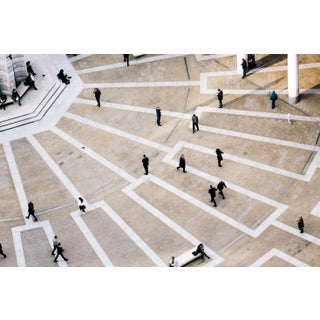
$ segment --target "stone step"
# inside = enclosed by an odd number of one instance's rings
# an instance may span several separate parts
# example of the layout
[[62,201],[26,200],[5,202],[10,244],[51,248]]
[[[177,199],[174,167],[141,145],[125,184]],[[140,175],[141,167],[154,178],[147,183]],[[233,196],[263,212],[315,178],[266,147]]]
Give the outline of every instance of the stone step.
[[59,82],[55,82],[51,87],[47,94],[43,98],[34,109],[32,112],[27,113],[9,118],[5,120],[0,121],[0,132],[2,132],[14,128],[29,124],[34,122],[39,121],[43,118],[48,111],[56,100],[59,97],[66,87],[66,85]]

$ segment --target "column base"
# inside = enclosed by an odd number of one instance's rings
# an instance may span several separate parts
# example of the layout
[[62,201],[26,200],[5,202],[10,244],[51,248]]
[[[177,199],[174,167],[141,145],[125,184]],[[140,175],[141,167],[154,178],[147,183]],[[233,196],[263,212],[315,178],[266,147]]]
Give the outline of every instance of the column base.
[[289,103],[291,104],[295,104],[299,102],[300,100],[300,95],[296,96],[298,97],[289,97]]

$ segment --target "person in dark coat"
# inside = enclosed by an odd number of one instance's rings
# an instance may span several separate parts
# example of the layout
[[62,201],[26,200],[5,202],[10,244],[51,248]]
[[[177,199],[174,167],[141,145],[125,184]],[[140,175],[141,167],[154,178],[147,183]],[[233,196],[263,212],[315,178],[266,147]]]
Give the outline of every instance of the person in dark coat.
[[272,102],[272,108],[273,110],[276,106],[275,103],[278,98],[278,97],[275,91],[271,91],[273,92],[270,94],[270,99]]
[[225,197],[223,193],[223,189],[228,187],[226,185],[224,182],[225,181],[220,180],[218,184],[217,185],[217,189],[219,190],[219,194],[221,195],[224,200],[225,198]]
[[199,120],[197,116],[194,114],[193,113],[192,120],[193,133],[195,133],[195,129],[197,129],[197,131],[199,131],[199,127],[198,124]]
[[179,159],[179,167],[178,165],[177,169],[178,171],[181,167],[182,168],[184,173],[187,173],[185,169],[186,167],[186,162],[183,154],[182,153]]
[[161,119],[161,111],[160,107],[156,107],[156,111],[157,123],[158,126],[161,126],[161,121],[160,123]]
[[72,77],[68,77],[68,76],[64,71],[63,69],[60,69],[59,73],[57,75],[58,78],[64,83],[68,85],[69,83],[70,85],[70,81],[69,78],[70,78]]
[[34,221],[38,221],[37,217],[35,216],[35,212],[33,203],[31,202],[29,202],[28,205],[28,216],[25,217],[28,219],[29,219],[30,215],[32,216]]
[[300,215],[297,221],[298,227],[298,228],[300,231],[300,233],[303,233],[304,231],[304,221],[302,216]]
[[143,155],[143,159],[142,160],[143,166],[145,170],[145,173],[143,174],[148,175],[148,171],[149,161],[148,157],[145,155]]
[[201,254],[201,257],[204,261],[204,256],[205,256],[209,259],[211,258],[205,253],[204,246],[201,242],[197,247],[196,251],[195,251],[197,254]]
[[210,187],[208,191],[209,195],[210,193],[211,198],[211,202],[215,203],[214,204],[214,207],[217,207],[216,200],[215,202],[216,193],[217,189],[211,185],[210,186]]
[[6,258],[7,257],[5,253],[3,251],[2,245],[0,242],[0,254],[4,257],[2,258]]
[[127,66],[129,66],[129,54],[123,54],[124,62],[127,62]]
[[22,105],[21,102],[21,97],[15,88],[14,90],[13,88],[12,92],[11,97],[14,102],[16,102],[18,99],[18,102],[20,106]]
[[96,87],[93,91],[94,94],[97,102],[97,106],[100,107],[101,107],[100,102],[101,91],[97,88]]
[[26,63],[27,73],[33,75],[31,76],[35,76],[36,74],[33,69],[33,67],[31,65],[30,61],[27,61]]
[[243,74],[242,79],[246,77],[247,69],[247,63],[245,59],[243,57],[241,65],[242,66]]
[[57,262],[57,258],[60,256],[65,260],[63,261],[68,261],[68,260],[65,256],[64,258],[63,251],[64,251],[63,246],[62,248],[60,241],[57,246],[57,254],[54,260],[54,262]]
[[78,203],[79,209],[80,211],[85,213],[86,211],[85,212],[86,208],[86,204],[85,206],[84,201],[82,197],[78,197]]
[[222,167],[221,162],[223,159],[222,154],[224,154],[224,152],[222,152],[218,147],[216,150],[217,159],[219,168],[220,167]]
[[38,90],[35,85],[35,82],[33,77],[32,74],[29,73],[25,80],[24,84],[27,86],[34,88],[36,90]]
[[223,91],[220,89],[218,89],[217,92],[217,96],[219,103],[219,108],[222,108],[223,107],[222,103],[223,97]]

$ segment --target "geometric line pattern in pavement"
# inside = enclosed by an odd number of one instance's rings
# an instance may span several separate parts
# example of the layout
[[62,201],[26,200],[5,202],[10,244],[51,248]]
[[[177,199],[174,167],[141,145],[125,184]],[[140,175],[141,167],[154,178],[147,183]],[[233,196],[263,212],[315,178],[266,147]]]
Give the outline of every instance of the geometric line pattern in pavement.
[[[129,227],[121,217],[108,205],[104,201],[100,201],[87,207],[86,215],[91,211],[100,208],[122,229],[141,250],[158,266],[162,267],[167,265],[157,254],[135,233],[133,229]],[[81,217],[82,214],[78,211],[76,211],[71,213],[71,215],[86,238],[102,262],[106,266],[113,266],[111,261],[100,246],[92,233],[86,225]]]
[[275,248],[274,248],[267,252],[267,253],[252,264],[251,263],[250,267],[259,267],[261,266],[273,257],[276,256],[289,263],[295,266],[300,267],[310,267],[309,265]]

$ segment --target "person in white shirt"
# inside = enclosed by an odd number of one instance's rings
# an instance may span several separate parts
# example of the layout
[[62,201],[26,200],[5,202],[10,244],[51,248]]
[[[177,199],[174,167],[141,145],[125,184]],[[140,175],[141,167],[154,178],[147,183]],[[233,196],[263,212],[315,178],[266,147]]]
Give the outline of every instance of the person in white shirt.
[[178,267],[178,262],[175,258],[174,255],[171,259],[171,262],[169,263],[169,267]]

